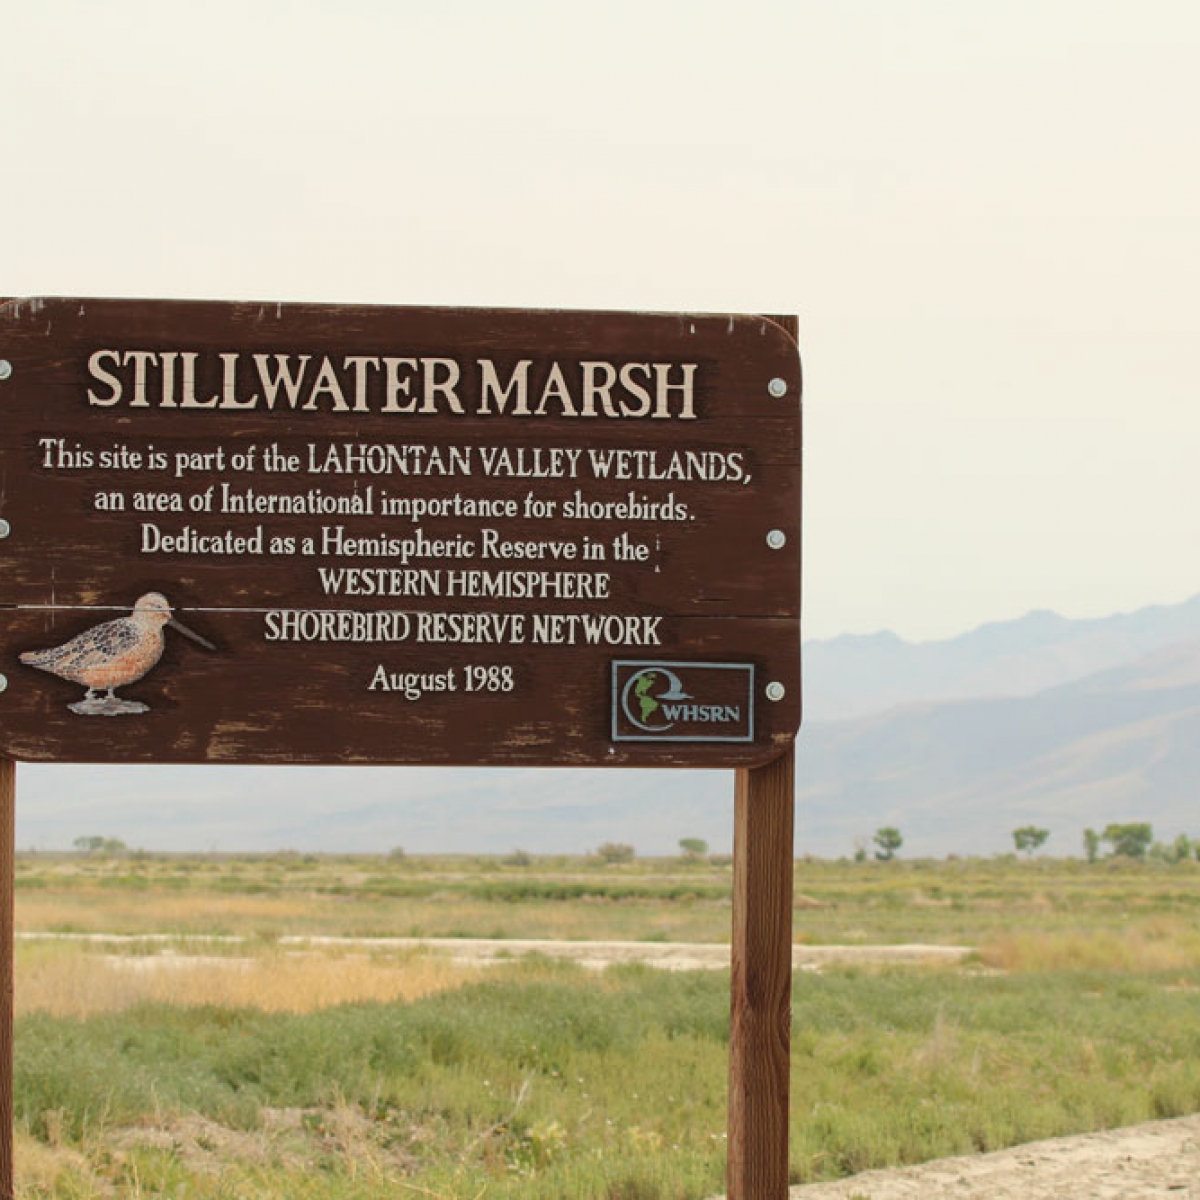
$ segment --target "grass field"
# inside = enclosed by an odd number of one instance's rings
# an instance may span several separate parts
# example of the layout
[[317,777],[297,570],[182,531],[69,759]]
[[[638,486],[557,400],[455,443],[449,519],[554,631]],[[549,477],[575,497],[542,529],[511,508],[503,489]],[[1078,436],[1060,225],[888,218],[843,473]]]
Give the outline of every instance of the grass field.
[[[542,959],[465,969],[416,951],[289,950],[279,938],[299,934],[727,941],[731,874],[727,864],[640,861],[612,866],[585,859],[437,859],[21,855],[17,866],[18,930],[178,935],[179,941],[93,945],[31,939],[18,944],[16,1066],[19,1190],[23,1196],[336,1197],[709,1197],[723,1188],[729,973],[662,973],[638,966],[597,972]],[[1200,865],[970,860],[887,864],[797,862],[796,940],[827,943],[926,942],[975,945],[978,953],[961,969],[836,969],[797,975],[794,990],[791,1164],[795,1181],[1200,1110]]]
[[[597,859],[547,858],[512,867],[502,858],[386,858],[303,856],[291,853],[266,856],[19,856],[17,872],[18,930],[284,935],[319,934],[728,941],[731,866],[664,860],[608,865]],[[942,942],[978,945],[1019,932],[1090,935],[1098,930],[1138,930],[1162,921],[1195,925],[1200,917],[1200,862],[1142,864],[1112,859],[1091,865],[1071,860],[968,859],[962,861],[869,863],[799,861],[796,866],[795,940],[815,943]]]

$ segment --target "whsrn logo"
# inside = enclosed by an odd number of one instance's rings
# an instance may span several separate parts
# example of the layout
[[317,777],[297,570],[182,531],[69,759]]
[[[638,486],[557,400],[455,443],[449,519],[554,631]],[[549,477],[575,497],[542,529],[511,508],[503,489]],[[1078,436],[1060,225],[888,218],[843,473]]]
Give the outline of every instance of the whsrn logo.
[[753,666],[749,664],[719,664],[640,662],[614,662],[613,667],[613,741],[677,740],[682,741],[750,741],[753,737]]

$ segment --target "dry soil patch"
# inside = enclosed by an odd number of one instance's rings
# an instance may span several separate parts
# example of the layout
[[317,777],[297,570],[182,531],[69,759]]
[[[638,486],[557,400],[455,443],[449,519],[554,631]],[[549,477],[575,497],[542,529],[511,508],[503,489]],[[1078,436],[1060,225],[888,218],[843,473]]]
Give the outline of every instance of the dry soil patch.
[[994,1153],[945,1159],[912,1167],[866,1172],[842,1181],[791,1188],[790,1200],[1086,1200],[1140,1200],[1159,1197],[1192,1200],[1200,1199],[1200,1114],[1087,1135],[1031,1143]]
[[[612,965],[636,963],[672,970],[721,969],[730,966],[729,944],[622,941],[574,941],[525,939],[419,938],[385,937],[285,936],[278,939],[278,945],[290,951],[321,948],[370,951],[427,951],[463,965],[479,966],[531,955],[571,960],[585,967],[600,969]],[[793,945],[793,970],[817,970],[830,965],[954,965],[973,953],[971,947],[918,944],[895,945]],[[130,935],[95,933],[22,932],[16,935],[19,940],[53,940],[82,942],[97,945],[127,945],[169,943],[179,946],[217,942],[227,945],[246,944],[250,939],[232,936],[152,934]],[[158,965],[242,965],[248,960],[181,954],[176,950],[169,954],[147,956],[143,971]]]

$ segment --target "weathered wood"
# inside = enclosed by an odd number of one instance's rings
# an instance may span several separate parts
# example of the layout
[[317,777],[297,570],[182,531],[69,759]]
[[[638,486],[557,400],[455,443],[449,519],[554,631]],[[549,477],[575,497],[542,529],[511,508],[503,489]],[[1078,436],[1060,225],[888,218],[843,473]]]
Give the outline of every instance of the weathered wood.
[[[305,646],[281,647],[268,680],[260,647],[262,616],[251,613],[183,614],[185,622],[218,645],[213,654],[167,629],[164,658],[149,676],[117,694],[149,704],[149,714],[85,720],[67,707],[83,697],[83,687],[35,671],[9,654],[9,688],[0,698],[0,747],[23,761],[217,762],[278,761],[291,764],[416,763],[431,765],[565,765],[619,767],[653,762],[711,768],[758,760],[781,748],[793,735],[788,716],[762,697],[762,684],[778,676],[752,643],[773,638],[774,653],[799,655],[794,623],[757,620],[744,621],[745,651],[733,657],[754,666],[758,684],[755,740],[745,744],[612,742],[610,657],[595,650],[573,658],[570,648],[543,648],[536,672],[529,667],[529,649],[484,647],[471,656],[447,654],[446,663],[456,663],[460,685],[464,659],[480,665],[512,664],[517,679],[530,686],[518,692],[465,696],[462,691],[430,693],[415,703],[396,693],[367,690],[380,662],[398,671],[432,670],[387,647],[342,645],[338,662]],[[13,651],[59,644],[98,623],[97,614],[0,609],[0,643]],[[721,651],[730,649],[728,622],[696,619],[678,631],[674,656],[703,662],[724,661]]]
[[13,1149],[13,1063],[14,925],[13,921],[15,837],[15,764],[11,759],[0,757],[0,1200],[11,1200],[14,1194]]
[[[0,578],[0,654],[10,686],[0,700],[0,753],[28,760],[751,766],[774,758],[798,728],[800,369],[793,323],[779,317],[506,311],[50,299],[0,303],[0,341],[13,373],[0,383],[0,515],[9,523]],[[206,652],[167,632],[165,656],[141,678],[119,683],[129,702],[115,721],[99,702],[77,707],[90,680],[41,674],[31,656],[127,615],[137,599],[157,592],[216,648]],[[749,742],[720,735],[744,728],[746,710],[720,730],[725,703],[683,682],[693,727],[676,724],[639,742],[614,735],[612,664],[620,660],[753,666],[754,730]],[[783,701],[764,702],[770,682],[787,687]],[[410,696],[388,678],[413,678]]]
[[788,1147],[793,869],[794,747],[766,766],[736,771],[727,1185],[730,1200],[780,1200],[788,1192]]

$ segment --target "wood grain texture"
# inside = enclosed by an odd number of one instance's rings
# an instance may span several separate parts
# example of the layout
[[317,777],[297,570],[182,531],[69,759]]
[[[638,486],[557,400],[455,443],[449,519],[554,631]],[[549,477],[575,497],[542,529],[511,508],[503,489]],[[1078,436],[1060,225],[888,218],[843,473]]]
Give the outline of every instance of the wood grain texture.
[[11,1200],[14,1194],[13,1149],[13,984],[14,938],[13,908],[14,900],[15,820],[15,762],[0,757],[0,1200]]
[[[762,767],[736,770],[735,803],[730,1061],[729,1068],[727,1192],[730,1200],[783,1200],[788,1194],[789,1152],[791,984],[795,763],[794,740],[778,758]],[[780,326],[794,342],[799,333],[796,317],[780,317]],[[793,699],[799,706],[801,698],[798,685]],[[801,529],[800,510],[796,511],[797,531]]]
[[[14,374],[0,384],[0,513],[12,530],[0,546],[0,670],[11,684],[0,700],[0,753],[25,761],[242,762],[740,767],[776,757],[799,727],[801,382],[794,323],[779,317],[53,299],[0,302],[0,333]],[[753,743],[612,743],[611,664],[626,659],[752,664],[757,686]],[[120,694],[146,710],[112,719],[78,715],[83,686],[43,674],[28,659],[122,615],[148,593],[159,593],[216,648],[206,653],[168,631],[162,660]],[[584,417],[587,372],[604,364],[695,369],[694,416],[683,419],[678,389],[670,418],[613,416],[598,399]],[[439,392],[432,411],[389,411],[384,369],[364,370],[369,386],[345,362],[456,362],[462,374],[454,404]],[[574,392],[573,412],[554,400],[543,415],[500,411],[480,364],[488,362],[505,381],[524,362],[532,379],[562,378]],[[346,613],[410,619],[403,636],[272,638],[268,623],[294,611],[309,621]],[[476,640],[426,634],[421,619],[483,615],[561,618],[574,626]],[[326,468],[376,451],[420,459],[458,454],[470,469],[453,472]],[[570,576],[584,592],[495,596],[497,577]],[[419,701],[371,684],[381,667],[394,674],[455,677],[455,688],[428,689]],[[311,406],[269,388],[261,363],[287,362],[304,377]],[[512,689],[467,695],[468,668],[512,667]],[[517,558],[484,549],[489,533],[511,546],[552,545],[576,557]],[[397,549],[418,535],[442,545],[470,541],[474,558]],[[445,514],[461,503],[513,506],[504,518]],[[370,499],[362,512],[312,510],[314,491],[324,500]],[[576,455],[578,474],[522,472]],[[788,690],[782,702],[765,703],[760,690],[776,681]],[[512,471],[488,467],[498,450],[516,456]],[[594,465],[619,458],[629,470],[619,479]],[[615,543],[629,537],[647,557],[623,557]],[[464,573],[486,579],[478,592],[450,580]],[[443,507],[420,518],[401,506],[416,502]],[[588,642],[599,620],[625,621]],[[556,505],[547,519],[525,504]]]
[[767,766],[736,771],[727,1186],[730,1200],[777,1200],[787,1196],[790,1053],[791,961],[793,881],[794,746]]

